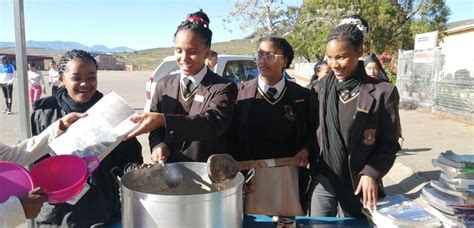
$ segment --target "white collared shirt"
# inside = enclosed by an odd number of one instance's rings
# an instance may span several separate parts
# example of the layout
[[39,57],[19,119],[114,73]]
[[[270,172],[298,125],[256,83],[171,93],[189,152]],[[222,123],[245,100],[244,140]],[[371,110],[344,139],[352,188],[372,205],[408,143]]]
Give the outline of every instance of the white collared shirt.
[[208,67],[205,65],[203,67],[197,74],[188,76],[183,74],[182,72],[180,75],[180,82],[183,86],[184,89],[186,87],[186,83],[184,82],[183,78],[188,78],[192,83],[190,87],[190,91],[194,91],[198,86],[204,77],[207,72]]
[[59,86],[61,84],[59,72],[57,70],[51,69],[48,71],[49,77],[49,81],[52,85],[57,86]]
[[258,80],[258,86],[262,92],[263,91],[265,94],[270,87],[274,87],[277,91],[274,98],[276,98],[275,99],[279,97],[285,86],[285,78],[283,77],[282,76],[281,80],[274,85],[272,86],[265,84],[264,80],[263,80],[261,75],[259,75]]

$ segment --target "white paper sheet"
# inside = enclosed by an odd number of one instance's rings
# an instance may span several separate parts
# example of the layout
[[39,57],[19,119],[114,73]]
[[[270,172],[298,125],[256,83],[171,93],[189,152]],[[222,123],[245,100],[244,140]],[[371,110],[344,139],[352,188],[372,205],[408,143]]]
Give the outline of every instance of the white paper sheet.
[[87,116],[78,120],[68,128],[66,132],[49,143],[49,145],[56,155],[69,154],[81,156],[81,157],[95,155],[101,160],[105,158],[122,140],[122,139],[138,125],[128,120],[135,112],[132,107],[113,91],[106,95],[87,111]]

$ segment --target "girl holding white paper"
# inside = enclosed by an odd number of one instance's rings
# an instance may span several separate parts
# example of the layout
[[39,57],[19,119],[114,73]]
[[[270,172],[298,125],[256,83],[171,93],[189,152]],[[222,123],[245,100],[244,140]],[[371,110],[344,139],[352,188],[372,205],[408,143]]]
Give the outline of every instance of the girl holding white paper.
[[[134,138],[128,141],[120,143],[109,155],[102,160],[100,166],[91,176],[87,182],[91,187],[76,204],[72,205],[67,203],[57,204],[45,204],[42,209],[36,221],[38,226],[67,226],[88,227],[96,225],[103,225],[120,221],[121,208],[120,204],[119,187],[112,176],[109,172],[113,167],[117,166],[123,169],[125,165],[131,162],[137,162],[142,163],[141,146],[137,139]],[[38,134],[54,121],[66,114],[72,112],[85,112],[100,100],[103,95],[97,89],[97,65],[96,61],[88,52],[81,50],[73,50],[66,53],[61,57],[58,68],[61,82],[65,87],[59,89],[55,95],[38,100],[34,105],[34,111],[31,116],[33,133]]]

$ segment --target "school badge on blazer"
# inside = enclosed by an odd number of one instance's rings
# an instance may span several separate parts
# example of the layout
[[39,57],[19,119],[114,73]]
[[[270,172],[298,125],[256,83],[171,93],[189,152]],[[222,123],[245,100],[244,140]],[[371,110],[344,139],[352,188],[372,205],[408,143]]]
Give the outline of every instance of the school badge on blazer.
[[295,121],[296,117],[296,115],[294,111],[292,106],[290,105],[286,105],[284,106],[285,110],[285,117],[291,121]]
[[375,138],[376,133],[376,130],[374,129],[368,129],[364,131],[364,141],[363,141],[366,145],[370,145],[374,144],[376,137]]

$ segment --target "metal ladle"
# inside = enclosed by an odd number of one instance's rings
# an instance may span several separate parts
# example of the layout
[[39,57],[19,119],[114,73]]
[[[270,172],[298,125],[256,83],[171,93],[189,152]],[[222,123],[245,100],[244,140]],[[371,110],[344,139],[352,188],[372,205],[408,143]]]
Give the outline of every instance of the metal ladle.
[[295,157],[288,157],[272,159],[257,160],[245,161],[241,161],[237,162],[231,155],[227,154],[214,154],[209,157],[207,161],[207,169],[208,175],[210,179],[213,183],[221,183],[228,179],[233,179],[237,174],[240,170],[249,170],[255,168],[278,167],[280,166],[297,165],[299,164],[299,159]]
[[163,167],[164,175],[164,179],[165,183],[168,187],[173,189],[179,186],[181,183],[183,179],[183,172],[182,168],[179,164],[171,163],[165,165],[164,160],[159,160],[159,164]]

